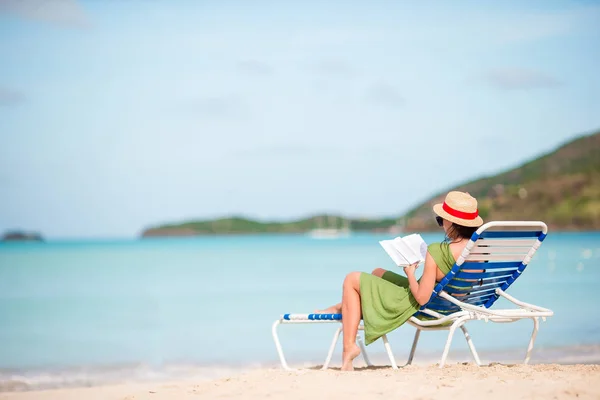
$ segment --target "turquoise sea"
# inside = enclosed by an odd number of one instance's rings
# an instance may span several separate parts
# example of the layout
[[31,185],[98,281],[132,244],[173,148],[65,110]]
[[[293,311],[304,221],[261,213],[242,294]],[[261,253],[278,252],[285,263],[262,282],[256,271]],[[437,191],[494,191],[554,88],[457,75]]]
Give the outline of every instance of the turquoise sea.
[[[61,241],[42,243],[0,243],[0,390],[11,390],[166,379],[206,379],[257,366],[277,366],[278,360],[271,334],[271,325],[282,313],[305,313],[340,301],[342,281],[346,273],[356,270],[369,272],[376,267],[397,269],[377,242],[390,235],[356,234],[348,238],[318,240],[302,235],[267,235],[101,241]],[[532,362],[600,362],[600,233],[550,233],[523,276],[508,291],[517,298],[552,309],[556,315],[541,324]],[[470,330],[483,361],[514,362],[523,356],[532,326],[530,320],[510,324],[472,323]],[[281,339],[290,363],[297,366],[322,364],[336,325],[281,326]],[[423,333],[415,363],[436,363],[444,344],[445,333]],[[390,340],[400,364],[404,363],[415,330],[407,325],[391,333]],[[457,334],[450,353],[452,361],[468,361],[465,340]],[[378,341],[367,348],[384,363],[382,343]],[[441,234],[424,234],[424,239],[428,242],[443,240]],[[341,343],[333,359],[339,365]]]

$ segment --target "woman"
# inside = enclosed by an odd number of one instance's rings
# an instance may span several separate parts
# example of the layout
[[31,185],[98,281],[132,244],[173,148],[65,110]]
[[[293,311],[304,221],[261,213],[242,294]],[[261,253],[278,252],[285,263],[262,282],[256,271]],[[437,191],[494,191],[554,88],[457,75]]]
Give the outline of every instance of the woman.
[[434,205],[433,209],[438,225],[444,229],[446,238],[443,242],[429,245],[422,277],[417,281],[415,274],[418,263],[403,267],[406,277],[380,268],[375,269],[372,274],[353,272],[347,275],[343,284],[342,302],[319,313],[341,313],[343,317],[343,342],[342,369],[346,371],[353,370],[353,361],[360,353],[360,349],[355,342],[361,315],[364,323],[365,341],[367,345],[406,322],[420,307],[428,302],[435,286],[449,272],[476,229],[483,224],[482,218],[478,215],[477,200],[467,193],[453,191],[447,194],[444,203]]

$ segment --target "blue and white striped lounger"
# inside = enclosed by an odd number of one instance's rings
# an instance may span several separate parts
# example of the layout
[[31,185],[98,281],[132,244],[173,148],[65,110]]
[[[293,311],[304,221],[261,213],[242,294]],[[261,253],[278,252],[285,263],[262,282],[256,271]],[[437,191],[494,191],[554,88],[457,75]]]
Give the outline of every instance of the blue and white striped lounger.
[[[524,361],[525,364],[529,362],[539,326],[539,319],[553,316],[553,311],[545,308],[519,301],[505,292],[524,271],[547,234],[547,227],[545,223],[536,221],[501,221],[486,223],[475,232],[451,270],[435,287],[429,302],[407,321],[416,331],[407,364],[411,364],[413,359],[421,331],[436,330],[449,330],[448,338],[439,364],[440,368],[444,366],[455,330],[459,327],[463,331],[472,355],[477,364],[481,366],[481,362],[465,325],[468,321],[479,320],[503,323],[513,322],[523,319],[531,319],[534,325]],[[272,325],[272,332],[279,358],[284,369],[290,370],[284,355],[277,332],[278,326],[284,324],[329,323],[340,324],[342,318],[342,314],[285,314]],[[343,329],[340,325],[334,334],[332,343],[322,369],[328,369],[336,344]],[[513,303],[517,307],[508,309],[496,309],[492,307],[500,296]],[[381,338],[393,369],[398,368],[386,335]],[[372,365],[367,355],[366,348],[358,334],[357,339],[366,363]],[[361,323],[358,330],[364,330]]]

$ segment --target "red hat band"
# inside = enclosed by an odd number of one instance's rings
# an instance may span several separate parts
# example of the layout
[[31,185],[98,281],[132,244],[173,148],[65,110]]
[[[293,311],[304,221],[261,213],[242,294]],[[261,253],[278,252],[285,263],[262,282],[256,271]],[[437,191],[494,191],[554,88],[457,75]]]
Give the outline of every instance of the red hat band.
[[478,210],[472,213],[460,211],[450,207],[445,201],[442,206],[443,210],[447,212],[448,214],[457,218],[459,218],[469,220],[473,220],[477,218],[478,216]]

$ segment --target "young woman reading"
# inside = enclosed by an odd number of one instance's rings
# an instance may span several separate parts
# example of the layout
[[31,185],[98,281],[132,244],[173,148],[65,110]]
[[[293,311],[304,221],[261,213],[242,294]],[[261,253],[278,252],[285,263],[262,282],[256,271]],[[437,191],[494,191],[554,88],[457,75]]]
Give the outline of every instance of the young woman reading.
[[342,313],[343,341],[342,370],[353,371],[353,360],[361,353],[356,341],[358,326],[362,317],[364,325],[365,343],[368,345],[406,322],[420,307],[428,302],[435,286],[450,270],[474,232],[484,222],[478,213],[477,200],[467,193],[453,191],[447,194],[444,203],[434,205],[433,209],[438,225],[444,229],[446,239],[442,242],[429,244],[422,276],[418,281],[415,277],[416,264],[403,267],[406,277],[377,267],[371,274],[360,272],[352,272],[347,275],[343,283],[342,302],[319,312],[324,313]]

